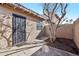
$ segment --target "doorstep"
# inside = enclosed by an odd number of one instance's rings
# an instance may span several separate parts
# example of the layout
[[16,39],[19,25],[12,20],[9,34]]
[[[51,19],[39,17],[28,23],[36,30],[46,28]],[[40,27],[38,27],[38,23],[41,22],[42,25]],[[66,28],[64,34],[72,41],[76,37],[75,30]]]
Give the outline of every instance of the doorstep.
[[9,54],[6,56],[30,56],[37,51],[43,47],[41,46],[37,46],[39,47],[35,47],[28,49],[26,49],[22,51],[15,53],[9,55]]
[[[24,50],[31,54],[26,54],[26,55],[30,55],[43,46],[44,44],[47,44],[43,42],[43,43],[39,43],[39,44],[31,44],[29,45],[29,44],[24,45],[19,47],[18,46],[15,46],[15,47],[10,47],[10,48],[2,49],[0,50],[0,55],[4,55],[5,56],[5,55],[9,55],[9,54],[16,53],[17,51],[24,51]],[[34,52],[28,52],[28,51],[30,51],[30,50]],[[34,49],[32,50],[32,48]],[[29,49],[31,49],[29,50]],[[37,49],[36,49],[37,48]],[[34,50],[35,49],[35,50]]]

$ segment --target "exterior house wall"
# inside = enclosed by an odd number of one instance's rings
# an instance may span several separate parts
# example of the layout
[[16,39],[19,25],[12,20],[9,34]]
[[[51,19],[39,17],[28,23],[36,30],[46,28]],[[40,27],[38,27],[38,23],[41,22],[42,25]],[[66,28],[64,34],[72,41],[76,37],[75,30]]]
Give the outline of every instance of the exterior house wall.
[[[10,12],[5,9],[1,7],[0,8],[0,20],[3,20],[1,21],[2,25],[1,28],[1,32],[0,33],[1,33],[0,46],[1,48],[5,48],[8,47],[8,42],[6,41],[10,41],[11,42],[12,41],[12,25],[11,27],[12,23],[12,16]],[[8,17],[9,16],[8,20],[6,17]],[[10,45],[12,44],[10,42]]]
[[[29,16],[27,14],[24,14],[14,10],[10,10],[9,8],[0,6],[0,16],[1,16],[0,18],[0,20],[5,20],[3,21],[3,24],[6,24],[1,26],[0,28],[1,28],[0,33],[1,36],[0,36],[1,38],[0,38],[0,46],[1,48],[5,48],[8,47],[8,44],[10,44],[10,46],[12,46],[12,15],[14,13],[14,14],[20,15],[26,17],[26,41],[29,41],[30,42],[31,40],[29,39],[27,40],[27,37],[28,37],[29,32],[32,30],[33,33],[31,33],[29,37],[31,37],[33,41],[34,39],[33,36],[30,36],[37,32],[37,29],[36,29],[36,22],[32,20],[37,20],[37,18],[36,17]],[[9,16],[10,18],[7,19],[5,18],[5,19],[3,19],[4,17],[1,19],[1,18],[4,15],[4,16]],[[0,22],[1,24],[2,22]],[[28,24],[28,23],[30,23]],[[2,15],[2,16],[1,15]],[[3,31],[3,32],[2,31]],[[8,41],[8,42],[7,42]],[[8,43],[9,42],[9,43]]]
[[36,38],[34,37],[37,31],[40,31],[36,29],[36,22],[28,20],[27,19],[26,24],[27,28],[26,26],[27,30],[26,28],[27,35],[26,38],[28,43],[29,42],[30,42],[34,40]]

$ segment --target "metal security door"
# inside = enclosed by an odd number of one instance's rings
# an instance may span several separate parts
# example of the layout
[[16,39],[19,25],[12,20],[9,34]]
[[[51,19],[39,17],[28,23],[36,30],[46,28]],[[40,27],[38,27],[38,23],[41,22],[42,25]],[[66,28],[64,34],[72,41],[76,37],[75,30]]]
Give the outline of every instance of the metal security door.
[[26,18],[15,14],[13,14],[12,25],[12,42],[13,46],[24,43],[26,40]]

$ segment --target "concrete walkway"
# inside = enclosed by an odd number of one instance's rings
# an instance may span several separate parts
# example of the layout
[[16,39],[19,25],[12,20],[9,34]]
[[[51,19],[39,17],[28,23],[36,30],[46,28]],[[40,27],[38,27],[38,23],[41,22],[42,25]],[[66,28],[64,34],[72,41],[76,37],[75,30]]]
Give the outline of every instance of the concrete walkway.
[[10,53],[4,56],[30,56],[31,55],[41,48],[43,47],[41,46],[37,46],[39,47],[35,47],[28,49],[21,50],[16,52]]
[[40,43],[38,43],[39,41],[39,39],[36,43],[35,45],[35,42],[30,44],[31,43],[26,44],[22,46],[18,46],[5,49],[0,50],[0,56],[76,56],[76,55],[63,50],[58,49],[56,48],[50,47],[46,45],[45,46],[46,42],[40,41]]
[[41,48],[42,48],[43,45],[47,43],[46,42],[43,42],[34,44],[32,43],[31,45],[31,43],[23,45],[24,46],[19,46],[18,48],[18,46],[10,48],[0,50],[0,56],[30,56],[31,55]]

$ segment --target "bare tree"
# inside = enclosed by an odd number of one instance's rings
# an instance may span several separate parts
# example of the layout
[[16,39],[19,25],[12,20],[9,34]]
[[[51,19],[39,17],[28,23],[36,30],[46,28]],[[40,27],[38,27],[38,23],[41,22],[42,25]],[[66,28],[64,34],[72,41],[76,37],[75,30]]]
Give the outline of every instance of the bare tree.
[[[49,28],[48,28],[50,32],[49,34],[50,38],[49,36],[50,40],[50,42],[54,42],[56,38],[56,31],[58,27],[58,26],[61,22],[62,20],[62,22],[66,20],[64,18],[67,12],[66,11],[68,4],[64,3],[45,3],[43,9],[43,14],[47,17],[46,22],[49,24]],[[57,20],[53,18],[56,17],[57,19]]]

